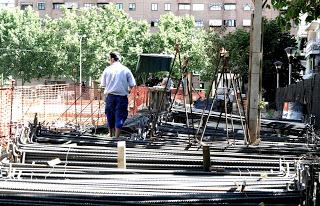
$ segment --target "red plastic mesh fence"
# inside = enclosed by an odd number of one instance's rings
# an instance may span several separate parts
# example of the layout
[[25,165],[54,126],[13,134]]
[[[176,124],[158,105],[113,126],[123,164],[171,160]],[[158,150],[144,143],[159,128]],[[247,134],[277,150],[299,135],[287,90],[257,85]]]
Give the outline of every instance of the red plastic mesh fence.
[[0,108],[0,113],[1,117],[0,122],[0,136],[12,136],[13,128],[18,124],[25,124],[34,120],[35,114],[37,114],[38,122],[44,122],[49,123],[53,122],[74,123],[81,125],[90,124],[104,124],[104,104],[102,95],[99,89],[82,88],[82,95],[80,98],[80,87],[73,85],[40,85],[36,86],[22,86],[1,88],[0,99],[1,103]]
[[[26,124],[29,122],[34,123],[35,113],[39,122],[48,124],[55,123],[55,125],[73,124],[80,125],[105,125],[104,104],[104,98],[103,91],[99,88],[80,87],[77,85],[60,84],[58,85],[18,86],[4,87],[0,89],[0,135],[2,142],[5,137],[11,137],[14,133],[14,128],[19,124]],[[149,95],[149,91],[148,87],[140,86],[134,88],[129,96],[129,115],[133,115],[143,108],[148,108]],[[181,88],[176,96],[176,102],[183,103],[183,96]],[[204,96],[204,92],[199,93],[193,92],[193,100]],[[175,95],[176,90],[173,90],[172,97]],[[80,97],[80,89],[82,94]]]

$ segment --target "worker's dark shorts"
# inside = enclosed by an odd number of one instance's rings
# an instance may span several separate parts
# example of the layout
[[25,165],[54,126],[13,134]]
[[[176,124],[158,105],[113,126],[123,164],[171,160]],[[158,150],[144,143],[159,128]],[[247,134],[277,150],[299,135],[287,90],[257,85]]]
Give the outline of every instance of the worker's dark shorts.
[[122,127],[124,123],[127,118],[128,114],[128,100],[127,96],[112,95],[108,94],[105,101],[106,104],[105,109],[105,113],[106,115],[109,128],[122,128]]

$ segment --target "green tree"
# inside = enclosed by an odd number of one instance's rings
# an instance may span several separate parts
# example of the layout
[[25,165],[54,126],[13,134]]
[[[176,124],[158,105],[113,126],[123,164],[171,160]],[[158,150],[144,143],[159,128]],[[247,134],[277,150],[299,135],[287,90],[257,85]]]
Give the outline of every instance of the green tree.
[[[262,85],[264,92],[263,97],[270,102],[274,102],[276,86],[276,71],[273,64],[275,61],[279,60],[284,63],[281,71],[280,72],[280,80],[281,78],[280,86],[286,86],[288,83],[288,59],[284,50],[286,47],[295,46],[295,38],[287,32],[283,32],[275,20],[267,21],[269,20],[263,20],[263,46],[264,44],[263,53],[262,80]],[[232,72],[242,77],[243,82],[246,82],[248,74],[249,64],[250,34],[244,30],[237,30],[232,32],[221,38],[214,35],[209,36],[210,43],[207,42],[208,51],[212,50],[215,54],[222,46],[229,52],[228,65]],[[293,72],[292,76],[295,82],[299,77],[299,65],[295,64],[293,67]],[[217,55],[212,57],[210,61],[217,62]]]
[[78,77],[79,70],[80,60],[80,38],[82,39],[81,43],[82,51],[82,73],[84,78],[92,77],[96,80],[100,76],[107,63],[107,54],[111,51],[118,50],[123,56],[123,62],[134,70],[137,60],[138,53],[141,53],[144,42],[148,40],[148,27],[146,22],[132,20],[121,10],[116,9],[114,5],[111,4],[103,8],[72,10],[65,9],[63,18],[52,20],[49,27],[56,32],[55,42],[58,47],[56,47],[59,57],[58,68],[63,68],[65,75]]
[[306,21],[310,22],[319,18],[320,16],[320,0],[271,0],[272,6],[277,9],[279,10],[283,10],[283,12],[280,12],[278,19],[281,25],[287,27],[285,28],[290,28],[291,24],[291,20],[293,20],[297,25],[300,21],[299,17],[303,14],[307,14]]
[[[150,40],[145,45],[144,52],[149,53],[158,53],[175,54],[175,45],[178,44],[180,45],[181,59],[184,57],[189,57],[189,64],[188,69],[194,71],[199,72],[204,69],[208,66],[208,57],[205,51],[206,44],[204,40],[206,34],[204,30],[200,28],[195,28],[195,19],[191,16],[185,16],[181,17],[173,15],[172,13],[168,13],[168,14],[161,16],[158,28],[158,32],[154,33],[150,36]],[[179,64],[178,60],[175,64],[174,72],[176,76],[179,74]]]
[[201,79],[205,81],[209,81],[213,79],[217,69],[219,69],[220,61],[220,51],[221,49],[224,45],[223,38],[212,30],[208,30],[206,34],[204,42],[205,41],[206,42],[205,47],[205,52],[208,58],[208,60],[207,67],[201,70]]
[[241,77],[245,77],[248,75],[249,61],[249,55],[250,37],[249,33],[247,31],[240,29],[237,30],[231,33],[229,33],[225,36],[223,42],[224,40],[225,49],[230,52],[229,53],[229,59],[228,64],[230,68],[231,68],[233,73],[237,74]]
[[222,59],[220,61],[220,52],[222,48],[228,51],[227,65],[226,66],[234,73],[245,79],[246,79],[248,74],[249,60],[249,33],[244,30],[237,30],[233,32],[228,33],[227,35],[222,37],[214,32],[209,30],[205,39],[206,47],[205,45],[207,56],[209,57],[208,61],[208,65],[207,69],[202,70],[202,76],[206,80],[212,80],[217,69],[221,69]]
[[[264,19],[263,24],[264,22],[263,46],[264,44],[263,53],[263,73],[262,86],[265,91],[264,96],[265,100],[270,102],[274,102],[276,89],[276,70],[273,64],[276,61],[281,61],[284,63],[280,72],[280,86],[286,86],[288,83],[288,59],[286,53],[284,49],[287,47],[292,47],[296,45],[295,38],[287,32],[283,32],[280,27],[275,20],[268,21]],[[296,78],[294,81],[298,79],[296,74],[299,73],[296,66],[294,68],[292,77]]]
[[23,77],[25,81],[37,77],[49,77],[51,76],[72,78],[76,81],[79,77],[80,55],[80,38],[82,39],[81,43],[82,51],[82,69],[83,79],[87,79],[91,77],[98,79],[107,63],[107,55],[109,51],[116,50],[123,54],[125,64],[134,69],[138,58],[138,54],[143,52],[143,46],[149,39],[149,32],[147,23],[142,21],[136,21],[131,19],[122,11],[117,9],[111,4],[103,8],[72,10],[65,9],[63,17],[56,19],[45,18],[41,20],[36,13],[30,9],[23,11],[0,10],[0,48],[2,51],[0,55],[0,71],[6,77],[11,75],[15,78]]
[[46,55],[45,48],[41,47],[41,43],[43,39],[44,34],[42,30],[41,22],[38,15],[30,9],[24,11],[18,10],[1,10],[0,15],[0,46],[1,50],[0,59],[0,71],[5,77],[12,76],[20,78],[23,77],[26,81],[33,77],[38,77],[42,75],[39,71],[41,63]]

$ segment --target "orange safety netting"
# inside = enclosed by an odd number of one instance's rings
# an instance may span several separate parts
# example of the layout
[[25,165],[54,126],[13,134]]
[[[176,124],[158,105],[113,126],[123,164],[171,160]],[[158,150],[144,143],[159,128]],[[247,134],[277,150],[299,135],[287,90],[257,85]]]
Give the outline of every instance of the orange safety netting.
[[[80,86],[76,85],[60,84],[58,85],[17,86],[4,87],[0,89],[0,137],[11,137],[14,133],[14,128],[19,124],[33,123],[36,113],[38,122],[49,124],[54,123],[59,124],[94,125],[105,125],[104,102],[104,98],[103,91],[99,88],[81,87],[81,91],[82,95],[80,97]],[[148,87],[142,86],[133,88],[129,97],[129,115],[134,115],[140,110],[149,106],[149,91]],[[182,103],[184,96],[181,89],[179,89],[176,98],[176,102]],[[196,93],[195,91],[192,95],[194,100],[204,96],[204,92]],[[172,95],[172,99],[177,91],[177,90],[173,88]]]

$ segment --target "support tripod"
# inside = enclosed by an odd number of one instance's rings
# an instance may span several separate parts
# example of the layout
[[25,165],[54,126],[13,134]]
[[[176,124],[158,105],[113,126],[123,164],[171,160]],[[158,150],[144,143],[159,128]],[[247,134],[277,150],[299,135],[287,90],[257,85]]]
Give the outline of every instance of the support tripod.
[[[159,119],[159,117],[160,111],[164,103],[164,98],[170,98],[169,101],[170,104],[169,105],[167,112],[170,112],[175,101],[171,99],[171,94],[170,97],[167,97],[167,95],[162,95],[160,99],[160,102],[156,109],[155,114],[150,115],[152,116],[152,117],[149,134],[149,137],[152,138],[155,136],[156,123]],[[164,87],[164,89],[168,88],[169,81],[172,75],[176,59],[178,58],[179,63],[180,71],[185,71],[187,67],[188,61],[189,60],[185,60],[183,64],[182,64],[180,52],[180,46],[181,45],[177,44],[175,46],[175,55],[172,63],[170,69],[169,74],[167,78],[166,84]],[[181,83],[181,78],[177,87],[178,89]],[[177,94],[175,94],[174,98],[175,100],[176,95]],[[160,122],[161,124],[161,120],[160,118]],[[189,127],[188,125],[188,129],[189,131]],[[167,122],[167,117],[166,120]]]
[[[228,53],[222,48],[220,52],[220,57],[218,67],[219,69],[216,70],[215,78],[212,80],[211,84],[210,91],[207,96],[207,100],[206,105],[203,109],[200,121],[198,127],[197,132],[194,137],[196,142],[201,146],[203,143],[203,139],[207,126],[209,120],[214,106],[214,101],[217,101],[217,88],[215,91],[212,99],[211,106],[205,118],[204,114],[209,102],[209,94],[211,93],[213,85],[215,81],[215,88],[219,86],[222,79],[223,91],[223,104],[220,103],[220,113],[216,127],[217,129],[221,119],[223,112],[225,115],[225,127],[227,136],[227,140],[229,144],[229,120],[230,118],[232,133],[233,131],[233,137],[234,139],[233,144],[235,144],[234,128],[233,121],[233,116],[231,111],[228,115],[228,102],[230,102],[230,91],[233,91],[237,106],[238,114],[239,114],[242,127],[245,136],[244,137],[246,144],[248,141],[246,134],[247,126],[245,122],[243,121],[238,99],[237,95],[237,91],[241,91],[239,81],[236,82],[239,84],[235,84],[236,81],[231,71],[227,71],[227,65]],[[201,137],[198,136],[202,127],[203,127]],[[228,80],[227,76],[228,72],[230,76],[230,83]],[[223,60],[222,67],[220,67],[221,60]],[[242,102],[242,97],[241,100]],[[243,106],[243,101],[242,104]]]

